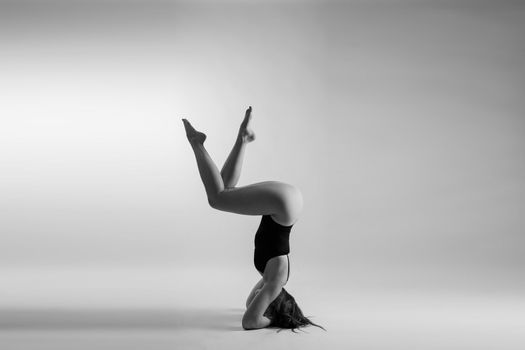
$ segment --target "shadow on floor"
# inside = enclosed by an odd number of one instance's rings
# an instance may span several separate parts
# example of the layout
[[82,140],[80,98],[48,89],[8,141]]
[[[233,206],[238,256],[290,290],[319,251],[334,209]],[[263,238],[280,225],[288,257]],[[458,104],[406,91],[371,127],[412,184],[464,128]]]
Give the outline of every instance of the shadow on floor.
[[76,309],[0,309],[0,331],[9,330],[105,330],[135,329],[156,330],[190,330],[188,329],[242,331],[241,321],[244,310],[240,309],[193,309],[187,308],[167,309],[111,309],[107,308],[101,309],[94,308]]

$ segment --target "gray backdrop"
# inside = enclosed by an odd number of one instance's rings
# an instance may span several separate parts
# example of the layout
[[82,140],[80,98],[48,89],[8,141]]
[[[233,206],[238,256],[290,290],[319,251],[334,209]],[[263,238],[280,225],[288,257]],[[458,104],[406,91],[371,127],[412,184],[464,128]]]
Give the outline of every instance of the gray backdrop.
[[524,7],[517,1],[406,1],[331,1],[103,2],[0,2],[0,268],[4,270],[39,267],[169,267],[247,269],[257,278],[252,262],[253,237],[260,218],[219,212],[210,208],[179,118],[185,117],[208,135],[207,147],[220,168],[227,157],[246,107],[252,104],[257,140],[248,147],[240,185],[274,179],[297,185],[306,199],[303,215],[291,233],[291,268],[294,273],[358,285],[394,284],[438,288],[506,288],[513,293],[524,287],[525,131],[525,86]]

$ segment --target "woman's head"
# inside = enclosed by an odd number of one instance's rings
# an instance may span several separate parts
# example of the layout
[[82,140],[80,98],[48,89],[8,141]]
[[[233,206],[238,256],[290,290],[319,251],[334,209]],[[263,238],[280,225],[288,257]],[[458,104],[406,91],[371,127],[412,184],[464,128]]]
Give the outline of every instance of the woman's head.
[[276,327],[290,329],[293,331],[297,328],[313,325],[324,329],[323,327],[311,322],[308,318],[304,316],[301,310],[295,301],[294,297],[287,292],[283,287],[281,292],[278,296],[268,307],[264,314],[267,317],[271,320],[270,327]]

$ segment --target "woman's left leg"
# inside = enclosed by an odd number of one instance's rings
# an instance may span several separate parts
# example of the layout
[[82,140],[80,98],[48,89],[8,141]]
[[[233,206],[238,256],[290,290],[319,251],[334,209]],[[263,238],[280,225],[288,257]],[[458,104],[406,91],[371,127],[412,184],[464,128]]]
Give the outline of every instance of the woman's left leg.
[[239,179],[242,167],[245,149],[247,144],[255,139],[255,134],[249,127],[252,115],[251,105],[246,111],[244,119],[239,128],[239,132],[233,147],[222,168],[221,173],[225,188],[230,188],[235,187]]
[[241,187],[225,189],[222,178],[215,164],[206,150],[203,144],[206,138],[205,134],[199,132],[194,129],[188,121],[184,119],[187,135],[194,152],[201,178],[205,187],[209,204],[216,209],[229,212],[247,215],[271,215],[279,223],[285,225],[293,224],[297,219],[302,206],[302,197],[300,191],[295,187],[284,183],[273,181],[263,182]]

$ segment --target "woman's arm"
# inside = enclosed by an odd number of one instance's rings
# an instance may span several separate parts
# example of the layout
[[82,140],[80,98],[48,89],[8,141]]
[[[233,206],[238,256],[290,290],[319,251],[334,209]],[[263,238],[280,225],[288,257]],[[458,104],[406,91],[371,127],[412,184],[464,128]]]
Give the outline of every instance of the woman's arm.
[[264,316],[263,315],[269,305],[280,293],[282,288],[282,284],[269,282],[270,283],[265,283],[260,291],[253,299],[245,313],[242,320],[242,325],[244,329],[255,329],[264,328],[270,325],[271,320]]
[[246,308],[248,308],[255,297],[260,291],[262,289],[258,289],[253,291],[252,292],[247,299],[246,304]]
[[264,280],[261,278],[252,289],[247,299],[246,304],[246,308],[248,308],[251,303],[253,299],[260,291],[264,285]]

